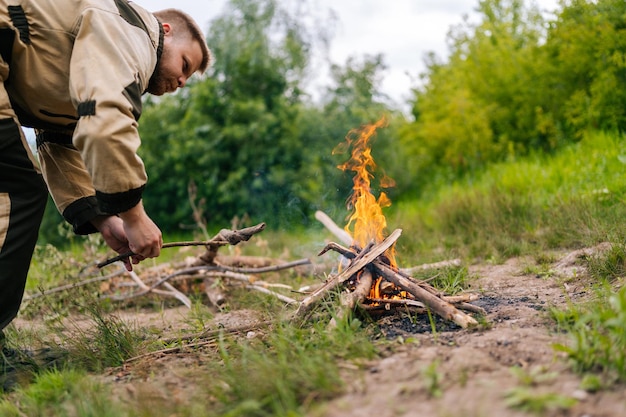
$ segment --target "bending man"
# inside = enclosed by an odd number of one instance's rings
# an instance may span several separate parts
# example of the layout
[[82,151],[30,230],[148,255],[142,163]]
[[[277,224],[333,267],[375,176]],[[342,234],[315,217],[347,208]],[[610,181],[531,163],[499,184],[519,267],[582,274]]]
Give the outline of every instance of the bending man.
[[[143,163],[136,152],[141,142],[136,127],[142,108],[141,97],[146,91],[157,96],[183,87],[192,74],[205,71],[210,64],[211,55],[199,26],[187,15],[173,8],[152,13],[127,0],[0,0],[0,331],[14,319],[21,303],[28,271],[47,199],[46,184],[58,209],[77,234],[101,233],[106,243],[118,253],[135,252],[132,263],[159,255],[162,244],[161,232],[143,209],[142,194],[147,178]],[[40,170],[24,137],[21,126],[33,127],[36,131]],[[127,269],[133,268],[128,260]]]

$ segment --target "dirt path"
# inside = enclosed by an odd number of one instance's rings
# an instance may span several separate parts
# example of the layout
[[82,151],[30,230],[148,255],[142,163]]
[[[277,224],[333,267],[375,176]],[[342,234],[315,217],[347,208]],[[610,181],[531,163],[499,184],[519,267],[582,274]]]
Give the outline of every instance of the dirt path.
[[[552,305],[562,306],[568,298],[575,300],[585,295],[584,275],[576,263],[578,253],[562,254],[553,267],[553,274],[544,278],[527,272],[533,260],[513,259],[502,265],[479,265],[471,268],[471,273],[477,276],[476,286],[482,293],[481,301],[475,302],[487,310],[491,329],[478,331],[453,331],[413,336],[416,341],[393,350],[388,357],[372,362],[359,374],[347,372],[345,376],[349,386],[348,393],[317,410],[312,416],[321,417],[375,416],[380,417],[414,416],[503,417],[528,416],[529,413],[507,406],[507,400],[515,400],[530,407],[544,405],[535,415],[553,416],[612,417],[626,416],[626,389],[622,388],[609,392],[591,393],[580,390],[580,378],[569,370],[565,358],[552,348],[552,344],[565,341],[564,336],[554,332],[553,324],[547,316],[546,308]],[[558,404],[573,398],[577,403],[566,411],[559,408]],[[575,273],[579,278],[569,280]],[[520,370],[516,375],[511,368]]]

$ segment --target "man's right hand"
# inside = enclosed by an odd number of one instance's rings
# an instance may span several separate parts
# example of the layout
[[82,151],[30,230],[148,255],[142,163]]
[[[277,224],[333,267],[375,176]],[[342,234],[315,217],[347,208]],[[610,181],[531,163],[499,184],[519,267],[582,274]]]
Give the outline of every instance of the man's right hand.
[[137,259],[133,259],[133,263],[138,263],[140,259],[151,258],[159,256],[163,242],[161,232],[157,225],[149,218],[144,209],[141,200],[137,205],[125,212],[119,213],[119,217],[122,219],[125,232],[130,250],[137,255]]

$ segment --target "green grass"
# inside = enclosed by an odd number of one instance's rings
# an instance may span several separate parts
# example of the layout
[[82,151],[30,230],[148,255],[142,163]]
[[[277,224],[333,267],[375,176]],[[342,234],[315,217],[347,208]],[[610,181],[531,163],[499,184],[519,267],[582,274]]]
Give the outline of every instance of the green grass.
[[388,224],[411,231],[409,240],[405,232],[398,253],[412,253],[423,261],[455,256],[484,259],[499,262],[509,257],[525,254],[536,254],[543,250],[555,248],[576,248],[607,240],[618,241],[624,238],[624,227],[619,227],[626,215],[626,182],[625,169],[626,139],[619,135],[604,133],[591,133],[580,142],[563,149],[553,156],[539,155],[505,163],[496,164],[459,182],[425,193],[430,197],[420,200],[399,201],[393,208]]
[[72,416],[115,417],[129,415],[124,413],[122,406],[111,396],[107,387],[91,378],[84,371],[76,370],[69,370],[61,371],[54,369],[39,373],[32,383],[14,392],[10,398],[0,398],[0,415],[8,417],[19,417],[27,415],[33,417],[58,416]]

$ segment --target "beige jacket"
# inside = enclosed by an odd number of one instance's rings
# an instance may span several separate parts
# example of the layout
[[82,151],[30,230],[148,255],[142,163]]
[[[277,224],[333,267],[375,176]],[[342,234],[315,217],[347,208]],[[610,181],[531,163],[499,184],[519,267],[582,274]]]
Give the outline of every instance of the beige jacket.
[[58,209],[73,226],[78,234],[95,231],[88,221],[99,214],[116,214],[134,207],[140,200],[147,178],[143,163],[136,153],[140,143],[136,123],[141,113],[141,98],[155,69],[162,50],[163,34],[161,25],[151,13],[126,0],[0,0],[0,55],[9,65],[9,77],[5,85],[11,100],[11,104],[22,124],[37,129],[38,152],[45,179]]

